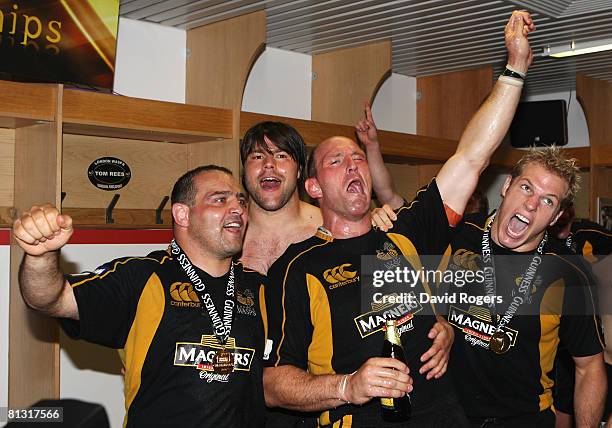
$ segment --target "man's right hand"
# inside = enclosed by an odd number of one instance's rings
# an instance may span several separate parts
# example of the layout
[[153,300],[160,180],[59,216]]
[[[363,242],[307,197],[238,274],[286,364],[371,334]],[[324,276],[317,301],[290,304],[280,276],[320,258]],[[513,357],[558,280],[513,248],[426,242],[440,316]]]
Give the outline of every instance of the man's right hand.
[[368,402],[374,397],[390,397],[399,398],[412,391],[412,379],[409,375],[409,368],[399,360],[391,358],[370,358],[349,378],[346,384],[345,397],[350,403],[360,405]]
[[29,255],[34,256],[39,256],[49,252],[58,250],[66,244],[70,238],[73,232],[72,223],[72,217],[65,215],[61,215],[55,207],[49,204],[41,206],[33,206],[30,210],[23,212],[21,216],[13,223],[13,233],[19,246]]
[[511,16],[505,28],[505,42],[508,54],[508,64],[516,70],[525,73],[531,64],[533,59],[533,54],[528,39],[529,33],[535,30],[535,26],[530,15],[527,11],[514,11]]

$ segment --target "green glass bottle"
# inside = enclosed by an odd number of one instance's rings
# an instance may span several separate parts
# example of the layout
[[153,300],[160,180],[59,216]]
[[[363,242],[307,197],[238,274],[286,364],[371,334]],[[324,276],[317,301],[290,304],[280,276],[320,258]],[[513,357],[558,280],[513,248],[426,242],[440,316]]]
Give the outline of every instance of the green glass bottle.
[[[405,421],[409,419],[411,414],[411,404],[409,394],[403,397],[397,398],[380,397],[382,419],[389,422],[394,422]],[[394,358],[406,364],[405,356],[397,329],[397,320],[386,320],[386,326],[385,337],[383,347],[382,357],[390,358]]]

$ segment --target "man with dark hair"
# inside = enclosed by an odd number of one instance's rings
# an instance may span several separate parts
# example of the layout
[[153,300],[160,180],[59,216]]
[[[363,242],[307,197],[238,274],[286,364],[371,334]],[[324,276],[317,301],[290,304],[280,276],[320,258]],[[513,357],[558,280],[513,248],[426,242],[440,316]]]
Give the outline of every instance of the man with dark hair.
[[262,382],[262,360],[265,340],[260,297],[263,288],[261,275],[244,267],[234,259],[241,249],[247,222],[247,204],[238,184],[227,169],[210,165],[193,170],[180,177],[172,190],[173,240],[167,250],[153,252],[145,257],[127,257],[114,260],[91,272],[64,275],[59,266],[59,250],[68,242],[73,232],[71,218],[50,205],[34,206],[14,222],[13,231],[17,242],[25,252],[19,275],[21,291],[25,302],[37,311],[59,319],[64,330],[70,336],[124,351],[126,426],[237,427],[260,427],[264,425],[265,411]]
[[512,170],[501,190],[503,201],[496,213],[467,216],[457,229],[450,248],[451,269],[456,270],[468,269],[484,272],[484,281],[473,281],[461,287],[455,286],[452,294],[459,297],[449,306],[448,321],[456,328],[457,338],[454,343],[450,367],[463,406],[472,426],[511,427],[555,427],[555,417],[553,409],[552,380],[553,364],[559,343],[567,349],[576,365],[575,411],[577,427],[595,427],[601,416],[606,387],[601,339],[588,277],[577,262],[568,258],[565,246],[557,240],[549,239],[546,231],[570,204],[578,190],[579,171],[574,159],[568,159],[555,147],[527,152]]
[[[355,142],[345,137],[332,137],[319,144],[311,155],[310,175],[305,184],[308,194],[319,202],[323,218],[323,226],[315,237],[289,248],[270,270],[269,283],[282,285],[265,289],[278,292],[282,320],[274,325],[270,320],[269,331],[280,330],[282,334],[271,357],[273,366],[263,370],[267,404],[302,411],[318,411],[320,426],[393,427],[457,426],[461,424],[462,414],[448,380],[442,376],[446,369],[444,349],[428,351],[432,343],[428,335],[437,320],[435,309],[428,304],[416,305],[400,303],[361,305],[363,288],[362,255],[372,255],[383,267],[407,262],[415,267],[420,264],[420,255],[441,254],[450,242],[449,226],[455,223],[462,212],[492,154],[502,140],[510,124],[522,91],[516,79],[500,79],[489,96],[467,126],[454,155],[445,163],[437,177],[409,203],[391,202],[391,206],[398,209],[394,234],[372,230],[369,214],[373,177],[365,154]],[[526,35],[535,28],[526,12],[514,12],[505,30],[510,64],[517,75],[526,72],[532,57]],[[381,420],[379,407],[374,397],[399,398],[412,390],[412,420],[402,424],[388,425]],[[380,358],[383,326],[386,318],[397,318],[407,364],[391,358]],[[360,138],[375,139],[375,130],[367,123],[358,127]],[[430,294],[425,282],[414,283],[416,294]]]
[[[249,227],[246,234],[241,260],[248,266],[264,274],[272,264],[287,248],[290,244],[302,241],[314,235],[322,222],[320,209],[300,199],[300,191],[306,178],[307,151],[302,137],[294,128],[287,124],[279,122],[261,122],[250,128],[245,134],[241,142],[240,151],[242,166],[242,182],[252,202],[249,206]],[[368,156],[372,158],[371,163],[380,172],[374,179],[374,188],[379,194],[379,200],[382,204],[391,203],[401,198],[394,191],[392,183],[383,161],[378,143],[372,143],[362,137],[359,124],[356,130],[361,141],[365,144]],[[381,211],[374,221],[381,226],[386,219],[386,211]],[[369,104],[366,104],[366,114],[374,127]]]

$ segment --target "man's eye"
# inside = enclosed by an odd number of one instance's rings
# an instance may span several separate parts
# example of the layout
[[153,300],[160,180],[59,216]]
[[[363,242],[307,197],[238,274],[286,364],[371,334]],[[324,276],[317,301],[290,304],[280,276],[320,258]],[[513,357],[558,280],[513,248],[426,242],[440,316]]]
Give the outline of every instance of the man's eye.
[[281,159],[285,159],[289,156],[285,153],[277,153],[276,156],[276,158]]
[[553,201],[549,198],[544,198],[543,201],[544,204],[551,206],[553,205]]
[[521,187],[522,190],[529,191],[530,189],[528,185],[524,184],[522,184]]
[[259,160],[263,158],[263,155],[262,155],[258,153],[257,154],[253,154],[251,157],[251,159],[255,160]]
[[226,197],[220,196],[222,197],[218,197],[214,198],[214,202],[219,203],[224,203],[226,201]]

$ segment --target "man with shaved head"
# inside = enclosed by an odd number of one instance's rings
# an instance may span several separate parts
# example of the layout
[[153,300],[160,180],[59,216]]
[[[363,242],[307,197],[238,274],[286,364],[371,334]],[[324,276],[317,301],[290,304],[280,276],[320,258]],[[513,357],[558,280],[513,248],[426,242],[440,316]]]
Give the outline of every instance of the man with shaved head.
[[[269,270],[269,285],[266,289],[267,310],[276,307],[282,308],[281,322],[269,324],[269,331],[281,331],[279,342],[273,344],[270,365],[264,372],[264,387],[267,405],[318,413],[321,426],[384,427],[376,397],[397,398],[411,392],[412,416],[410,421],[391,426],[458,426],[464,419],[449,379],[444,375],[449,355],[430,338],[438,317],[434,306],[402,304],[378,305],[362,302],[362,256],[370,255],[385,267],[408,262],[414,267],[421,262],[419,255],[442,254],[450,240],[450,229],[458,220],[492,154],[501,142],[510,124],[521,94],[522,80],[516,77],[525,73],[533,58],[526,36],[535,28],[528,12],[514,12],[505,29],[509,67],[464,131],[455,154],[446,162],[435,179],[409,203],[396,195],[390,205],[396,209],[397,220],[392,234],[372,229],[369,216],[372,188],[372,174],[364,152],[354,140],[342,137],[332,137],[322,142],[311,154],[305,186],[309,195],[319,203],[324,223],[314,237],[291,247]],[[383,326],[387,318],[397,319],[406,356],[406,364],[392,358],[379,358],[383,340]],[[359,127],[358,137],[366,144],[377,141],[375,129],[367,119]],[[430,294],[429,284],[421,282],[414,284],[414,292]],[[270,305],[270,301],[281,301],[280,305]]]

